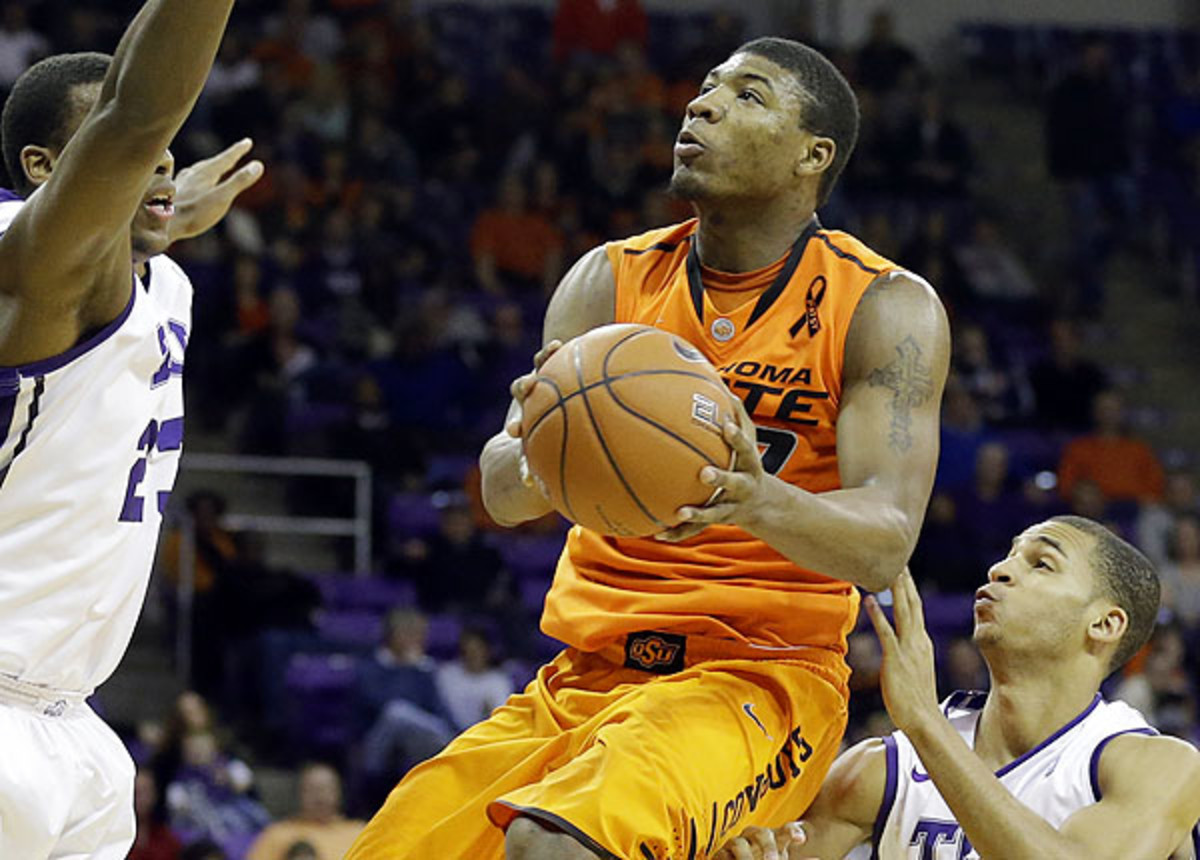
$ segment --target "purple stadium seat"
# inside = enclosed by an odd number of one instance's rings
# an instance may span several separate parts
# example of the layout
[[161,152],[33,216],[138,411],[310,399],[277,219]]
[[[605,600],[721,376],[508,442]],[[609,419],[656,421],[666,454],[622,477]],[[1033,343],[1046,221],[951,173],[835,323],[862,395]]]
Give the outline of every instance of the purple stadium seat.
[[296,653],[289,659],[284,677],[287,736],[301,754],[342,750],[353,740],[354,688],[357,677],[357,660],[348,654],[318,654]]
[[429,617],[429,626],[427,640],[427,650],[430,656],[440,660],[452,659],[457,656],[459,638],[463,627],[462,620],[457,616],[449,614],[434,614]]
[[494,539],[494,546],[500,554],[505,566],[518,579],[534,578],[549,579],[553,574],[563,547],[563,536],[558,534],[542,536],[527,536],[498,534]]
[[384,621],[382,614],[366,610],[333,610],[325,609],[316,614],[316,629],[322,639],[336,646],[368,651],[380,643],[383,635]]
[[413,605],[415,601],[415,589],[410,582],[399,582],[379,577],[361,577],[348,572],[319,575],[313,578],[321,593],[323,606],[327,609],[340,611],[349,610],[369,611],[382,614],[396,607]]
[[521,577],[516,580],[521,605],[531,612],[540,614],[544,606],[544,599],[551,583],[550,578],[534,577]]
[[405,492],[394,494],[389,503],[387,519],[392,538],[395,539],[432,534],[437,528],[441,514],[430,495],[422,492]]

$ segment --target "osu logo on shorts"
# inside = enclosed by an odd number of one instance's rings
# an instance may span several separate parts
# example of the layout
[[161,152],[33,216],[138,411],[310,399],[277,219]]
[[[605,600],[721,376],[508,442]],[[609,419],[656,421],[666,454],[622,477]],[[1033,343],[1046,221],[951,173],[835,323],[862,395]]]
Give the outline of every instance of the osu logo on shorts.
[[684,659],[686,648],[686,636],[650,631],[629,634],[626,640],[625,650],[626,654],[625,667],[660,674],[668,674],[678,671],[684,667]]

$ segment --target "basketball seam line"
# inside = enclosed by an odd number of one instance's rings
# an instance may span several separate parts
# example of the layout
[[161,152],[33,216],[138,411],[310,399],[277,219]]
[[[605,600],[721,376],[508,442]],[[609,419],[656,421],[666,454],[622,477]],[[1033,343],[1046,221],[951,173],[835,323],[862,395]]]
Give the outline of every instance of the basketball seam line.
[[[577,382],[583,395],[582,401],[587,412],[597,439],[611,467],[621,484],[643,514],[659,527],[666,527],[663,523],[649,511],[630,485],[620,469],[610,451],[596,420],[584,386],[582,368],[580,360],[580,351],[577,346],[573,356]],[[628,336],[620,340],[609,349],[610,352],[634,337],[644,333],[643,331],[635,331]]]

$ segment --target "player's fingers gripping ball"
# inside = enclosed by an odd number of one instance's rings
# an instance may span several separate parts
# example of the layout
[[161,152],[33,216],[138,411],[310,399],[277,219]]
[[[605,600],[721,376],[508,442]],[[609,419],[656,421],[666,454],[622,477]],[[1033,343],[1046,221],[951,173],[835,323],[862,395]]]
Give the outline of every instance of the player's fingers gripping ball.
[[531,473],[543,484],[553,506],[571,521],[608,535],[643,536],[659,533],[677,524],[680,507],[706,505],[715,491],[699,478],[704,466],[730,469],[734,455],[721,429],[737,412],[734,398],[713,367],[696,348],[677,336],[649,326],[620,324],[597,328],[565,344],[541,366],[523,404],[522,433],[524,452]]

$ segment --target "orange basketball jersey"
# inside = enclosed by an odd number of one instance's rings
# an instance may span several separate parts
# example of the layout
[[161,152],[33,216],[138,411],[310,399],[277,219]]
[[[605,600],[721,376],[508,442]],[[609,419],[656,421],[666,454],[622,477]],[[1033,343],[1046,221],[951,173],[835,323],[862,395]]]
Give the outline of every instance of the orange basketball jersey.
[[[823,230],[815,219],[784,260],[758,273],[736,276],[703,271],[695,247],[696,220],[608,244],[607,251],[616,279],[616,321],[653,325],[679,335],[700,349],[741,399],[757,427],[764,469],[812,493],[840,488],[836,443],[845,338],[859,300],[873,278],[897,267],[845,233]],[[586,651],[598,650],[631,633],[652,630],[734,640],[773,655],[795,648],[825,648],[843,652],[857,614],[858,595],[852,585],[799,567],[738,527],[711,526],[687,542],[672,544],[645,538],[606,537],[577,526],[570,531],[545,606],[541,628],[551,636]],[[764,290],[748,290],[744,301],[722,289],[732,283],[769,283]]]

